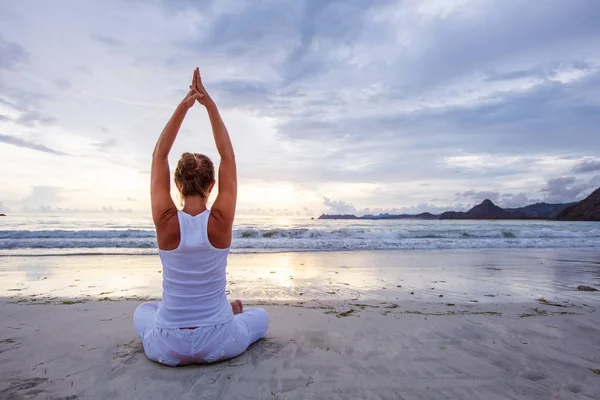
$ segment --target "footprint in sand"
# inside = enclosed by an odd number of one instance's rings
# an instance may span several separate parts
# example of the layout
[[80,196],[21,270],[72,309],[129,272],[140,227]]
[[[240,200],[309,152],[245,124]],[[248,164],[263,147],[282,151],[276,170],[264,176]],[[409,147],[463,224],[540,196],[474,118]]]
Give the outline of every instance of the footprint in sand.
[[521,372],[520,376],[533,382],[536,382],[545,379],[546,377],[545,375],[539,372],[535,371],[526,371],[522,373]]
[[564,386],[564,389],[572,393],[577,394],[581,393],[582,391],[582,389],[580,385],[573,383],[569,383]]
[[0,391],[0,399],[18,399],[22,398],[17,392],[19,391],[31,389],[39,385],[48,381],[48,378],[41,378],[35,377],[33,378],[29,378],[12,380],[7,388]]
[[114,353],[113,360],[117,361],[121,364],[126,365],[131,365],[137,363],[139,359],[139,355],[143,352],[143,348],[142,343],[138,340],[134,340],[130,342],[122,345],[118,345]]
[[281,343],[273,339],[265,338],[251,345],[245,353],[250,356],[250,361],[252,365],[256,365],[260,362],[272,358],[280,352],[284,348],[284,344]]

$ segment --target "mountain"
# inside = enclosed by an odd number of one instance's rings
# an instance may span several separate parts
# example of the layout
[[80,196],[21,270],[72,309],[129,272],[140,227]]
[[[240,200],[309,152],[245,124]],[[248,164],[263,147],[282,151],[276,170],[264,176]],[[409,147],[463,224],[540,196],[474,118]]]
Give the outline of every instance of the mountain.
[[383,214],[374,215],[370,214],[367,214],[360,217],[360,219],[376,220],[383,219],[402,219],[411,218],[412,216],[405,214],[395,215],[387,213],[383,213]]
[[440,215],[439,219],[519,219],[526,218],[526,216],[517,212],[505,210],[497,206],[490,200],[486,199],[480,204],[472,208],[466,212],[457,212],[453,211],[445,212]]
[[516,208],[506,208],[505,211],[515,212],[523,215],[529,218],[543,218],[552,219],[556,218],[559,213],[566,208],[576,203],[557,204],[553,204],[542,202],[522,207]]
[[559,213],[556,219],[564,221],[600,221],[600,187],[594,191],[585,199],[566,208]]
[[376,215],[369,214],[358,217],[354,215],[350,215],[346,214],[339,215],[331,214],[333,215],[323,214],[317,219],[350,219],[373,220],[384,220],[413,219],[438,219],[438,216],[430,213],[426,213],[416,214],[418,215],[406,214],[400,214],[398,215],[385,213]]
[[439,215],[437,215],[427,212],[423,212],[425,213],[418,214],[413,217],[417,219],[431,220],[435,220],[439,219]]
[[334,215],[322,214],[322,215],[317,218],[320,219],[330,219],[334,220],[339,219],[358,219],[360,218],[354,215],[346,214]]
[[432,214],[427,212],[415,215],[409,214],[402,214],[396,215],[387,213],[376,215],[366,215],[359,217],[352,215],[331,215],[323,214],[317,219],[352,219],[375,220],[404,219],[437,220],[436,219],[446,220],[461,219],[547,219],[570,220],[600,221],[600,187],[585,199],[577,203],[557,204],[553,204],[541,202],[518,208],[510,208],[504,209],[494,204],[491,200],[487,199],[480,204],[465,212],[457,211],[448,211],[438,215]]

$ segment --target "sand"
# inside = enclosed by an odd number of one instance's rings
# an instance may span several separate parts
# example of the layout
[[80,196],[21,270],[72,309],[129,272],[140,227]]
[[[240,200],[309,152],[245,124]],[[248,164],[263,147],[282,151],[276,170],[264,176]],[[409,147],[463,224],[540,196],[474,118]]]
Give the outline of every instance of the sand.
[[540,305],[458,306],[425,305],[413,309],[387,304],[355,305],[338,303],[332,310],[317,304],[286,306],[265,306],[273,321],[268,337],[234,360],[210,366],[163,367],[146,359],[139,340],[132,334],[131,315],[138,302],[91,302],[71,305],[38,305],[4,304],[1,309],[0,344],[0,399],[330,399],[567,399],[600,398],[600,368],[600,320],[594,308],[581,306],[561,307]]
[[[0,399],[391,399],[600,399],[600,292],[576,292],[577,284],[599,285],[600,269],[595,253],[568,250],[548,252],[448,252],[435,255],[416,253],[261,255],[246,261],[256,267],[245,275],[241,266],[242,256],[233,257],[230,273],[233,291],[254,293],[248,303],[265,307],[273,320],[267,337],[234,360],[208,366],[166,367],[147,360],[132,328],[132,312],[141,301],[120,299],[122,288],[141,296],[155,284],[139,285],[150,270],[134,260],[130,269],[92,289],[98,291],[111,284],[114,293],[73,296],[59,295],[70,279],[84,287],[91,281],[93,259],[70,260],[73,265],[27,272],[27,279],[18,279],[23,264],[33,260],[1,260],[2,287],[0,309]],[[46,267],[59,260],[36,260]],[[88,265],[76,274],[75,265]]]

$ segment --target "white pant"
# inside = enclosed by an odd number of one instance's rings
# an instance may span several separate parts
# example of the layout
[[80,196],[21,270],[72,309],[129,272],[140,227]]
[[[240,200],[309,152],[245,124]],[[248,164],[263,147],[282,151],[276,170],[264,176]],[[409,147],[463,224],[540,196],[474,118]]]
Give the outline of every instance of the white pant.
[[134,314],[134,322],[135,330],[142,340],[145,353],[149,359],[166,365],[173,366],[198,363],[209,363],[229,359],[237,356],[244,352],[252,343],[266,336],[269,323],[269,318],[265,310],[258,308],[244,308],[243,312],[238,314],[229,322],[223,324],[192,329],[166,329],[156,327],[155,316],[159,306],[159,302],[150,302],[139,305]]

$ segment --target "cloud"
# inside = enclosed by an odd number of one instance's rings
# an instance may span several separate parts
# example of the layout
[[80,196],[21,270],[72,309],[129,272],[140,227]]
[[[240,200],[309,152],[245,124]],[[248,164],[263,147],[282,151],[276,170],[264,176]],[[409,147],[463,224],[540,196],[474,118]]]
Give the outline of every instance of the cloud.
[[351,204],[347,202],[341,201],[335,201],[330,199],[326,197],[323,197],[323,205],[325,208],[325,214],[356,214],[357,212],[356,208]]
[[46,125],[54,123],[58,120],[52,117],[46,117],[36,111],[26,111],[28,112],[21,113],[21,115],[15,119],[15,122],[23,126],[32,127],[38,124]]
[[67,90],[71,88],[71,83],[64,79],[56,79],[55,78],[54,83],[59,89],[63,90]]
[[488,199],[495,203],[497,203],[500,197],[500,193],[492,191],[483,191],[470,190],[460,193],[456,193],[455,196],[462,199],[474,201],[478,203],[486,199]]
[[93,75],[93,73],[87,66],[81,65],[77,67],[76,66],[76,71],[78,71],[88,75]]
[[56,150],[46,146],[8,135],[0,134],[0,142],[12,145],[19,147],[26,148],[43,152],[51,154],[60,155],[69,155],[61,151]]
[[91,34],[90,37],[93,41],[100,43],[108,47],[114,48],[115,47],[120,47],[124,45],[124,42],[121,41],[107,36],[96,34]]
[[521,207],[532,204],[538,202],[537,200],[531,198],[524,192],[513,194],[503,194],[500,202],[500,206],[506,208],[516,208]]
[[582,161],[573,167],[572,172],[577,173],[584,173],[591,172],[600,171],[600,160],[592,159],[587,159]]
[[540,191],[546,193],[546,201],[552,203],[568,202],[579,201],[583,197],[582,193],[590,188],[594,182],[594,178],[588,182],[584,182],[575,178],[575,177],[568,176],[566,177],[561,177],[549,179],[546,184]]
[[[199,62],[207,88],[216,100],[232,136],[239,163],[240,180],[250,178],[264,184],[286,184],[310,192],[312,210],[321,208],[321,195],[334,193],[343,202],[330,200],[330,209],[363,211],[367,205],[374,210],[399,210],[410,204],[453,208],[489,197],[501,205],[516,205],[528,200],[550,196],[570,198],[573,190],[591,185],[584,178],[566,185],[566,192],[547,179],[597,171],[600,117],[600,9],[594,2],[549,0],[545,2],[505,1],[398,1],[364,2],[357,0],[225,2],[183,0],[150,2],[116,0],[111,8],[92,2],[28,7],[24,2],[8,2],[5,8],[11,16],[0,29],[3,40],[0,50],[0,123],[12,138],[39,137],[49,131],[69,149],[71,143],[96,143],[88,161],[107,171],[116,166],[99,153],[111,149],[111,157],[128,158],[132,171],[119,171],[122,177],[132,172],[132,187],[145,186],[146,177],[134,172],[144,168],[157,136],[187,86],[190,70]],[[202,112],[192,108],[174,147],[174,153],[209,145],[211,131]],[[67,188],[81,184],[62,172],[66,163],[49,167]],[[112,179],[98,182],[94,199],[111,190]],[[22,171],[35,184],[36,170]],[[289,202],[299,198],[290,190]],[[284,210],[278,202],[272,209]]]
[[62,187],[46,186],[33,186],[29,195],[19,201],[19,204],[25,209],[43,209],[49,207],[53,207],[65,200],[65,197],[62,195],[63,189]]
[[105,152],[110,149],[114,148],[117,146],[117,142],[115,138],[110,138],[103,141],[95,143],[92,145],[100,152]]
[[0,70],[2,69],[11,70],[20,65],[26,62],[28,58],[28,54],[23,47],[16,43],[6,41],[0,35]]

